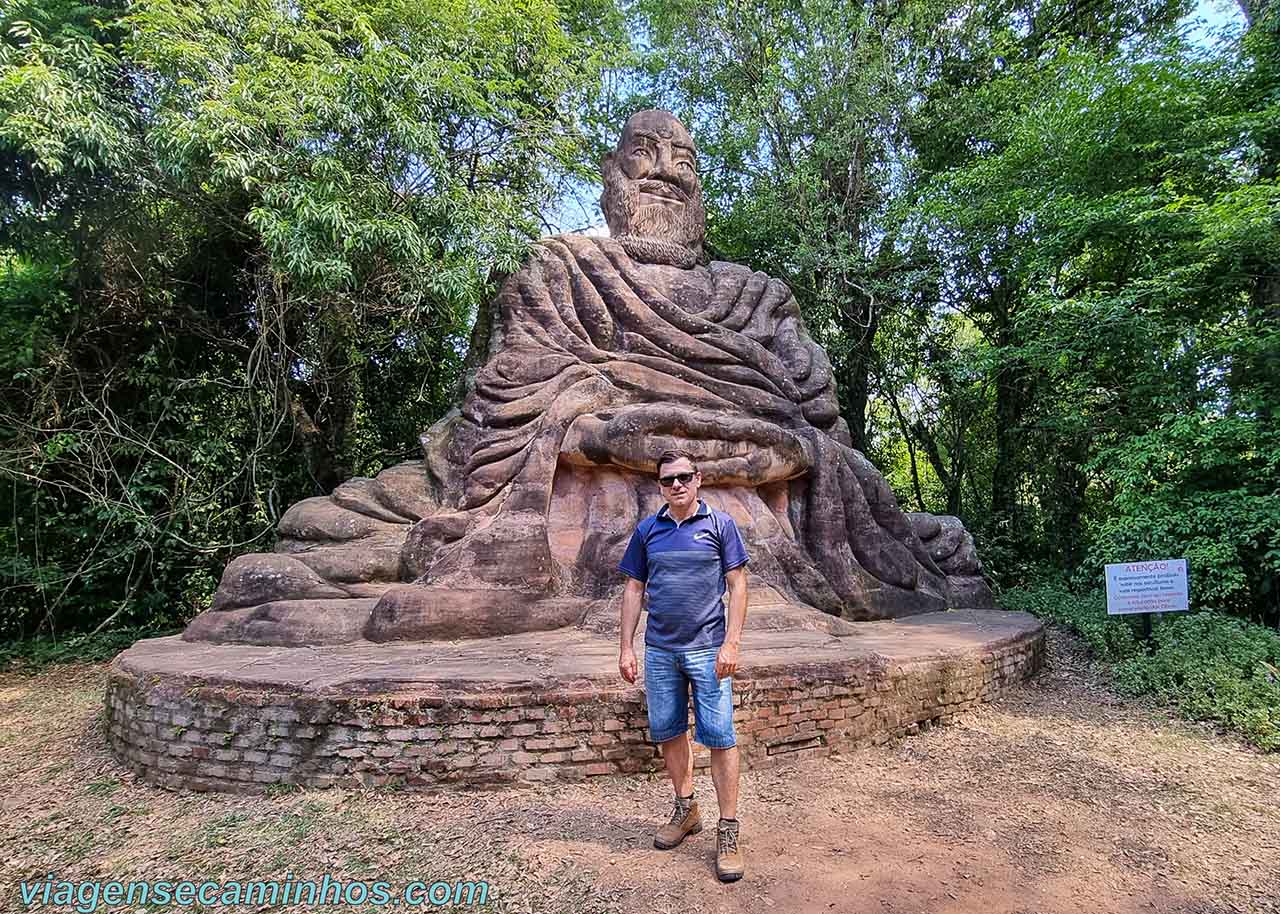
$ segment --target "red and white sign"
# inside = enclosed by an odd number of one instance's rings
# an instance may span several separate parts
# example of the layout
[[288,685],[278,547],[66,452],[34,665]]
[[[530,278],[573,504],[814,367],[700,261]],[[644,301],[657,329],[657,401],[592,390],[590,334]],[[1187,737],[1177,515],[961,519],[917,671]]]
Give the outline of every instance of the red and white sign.
[[1184,558],[1154,561],[1110,564],[1106,565],[1107,611],[1109,615],[1140,613],[1162,613],[1188,610],[1187,562]]

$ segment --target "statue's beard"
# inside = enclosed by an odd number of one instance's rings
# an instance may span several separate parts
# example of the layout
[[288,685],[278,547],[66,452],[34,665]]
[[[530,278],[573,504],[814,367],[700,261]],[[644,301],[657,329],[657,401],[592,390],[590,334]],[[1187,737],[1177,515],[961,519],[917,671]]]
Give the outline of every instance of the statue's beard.
[[[645,179],[632,180],[610,156],[602,166],[604,189],[601,200],[601,206],[612,235],[617,238],[630,237],[675,244],[690,251],[694,259],[701,257],[705,226],[705,214],[700,183],[696,183],[691,195],[672,184]],[[641,194],[647,187],[679,195],[681,200],[668,203],[641,202]]]

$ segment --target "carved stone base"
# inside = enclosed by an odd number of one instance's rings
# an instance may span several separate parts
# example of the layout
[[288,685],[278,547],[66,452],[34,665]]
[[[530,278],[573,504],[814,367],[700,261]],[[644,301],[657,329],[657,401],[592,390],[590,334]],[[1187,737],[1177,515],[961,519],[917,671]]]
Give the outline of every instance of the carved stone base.
[[[400,784],[410,787],[573,780],[591,776],[661,770],[657,748],[648,743],[643,690],[619,679],[615,639],[574,628],[455,642],[369,643],[290,648],[192,642],[175,637],[139,641],[112,663],[106,701],[110,747],[119,759],[142,778],[167,787],[256,793],[275,783],[311,786]],[[751,768],[872,744],[956,718],[1035,673],[1043,658],[1043,626],[1029,615],[995,611],[958,611],[852,625],[854,633],[843,638],[816,631],[750,631],[743,637],[743,664],[735,680],[735,722],[745,767]]]

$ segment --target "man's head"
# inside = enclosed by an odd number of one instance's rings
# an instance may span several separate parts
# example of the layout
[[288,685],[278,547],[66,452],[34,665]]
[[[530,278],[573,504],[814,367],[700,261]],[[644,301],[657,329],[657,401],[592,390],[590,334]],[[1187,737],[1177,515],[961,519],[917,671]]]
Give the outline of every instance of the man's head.
[[601,167],[604,187],[601,205],[612,236],[635,236],[674,242],[700,255],[705,231],[705,212],[700,181],[697,172],[696,149],[685,126],[667,111],[645,110],[632,115],[625,124],[616,150],[607,155]]
[[661,493],[669,508],[681,515],[696,504],[701,481],[701,477],[691,455],[685,450],[670,450],[663,453],[657,460],[657,472]]

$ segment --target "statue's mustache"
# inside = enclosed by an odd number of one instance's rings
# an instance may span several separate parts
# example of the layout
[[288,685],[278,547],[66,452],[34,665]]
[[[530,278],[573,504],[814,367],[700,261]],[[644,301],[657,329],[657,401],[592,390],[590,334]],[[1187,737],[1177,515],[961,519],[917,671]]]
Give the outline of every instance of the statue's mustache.
[[689,196],[683,188],[672,182],[660,179],[648,179],[640,179],[633,184],[637,191],[655,196],[668,198],[682,202],[688,202]]

